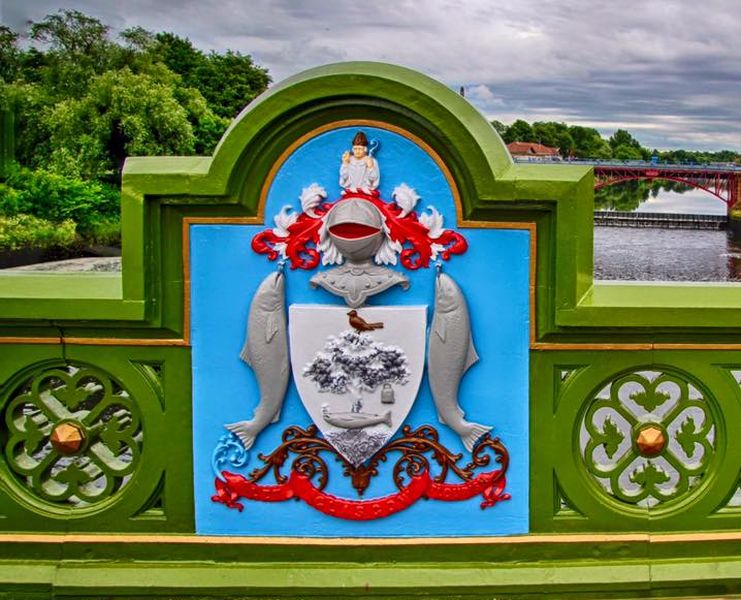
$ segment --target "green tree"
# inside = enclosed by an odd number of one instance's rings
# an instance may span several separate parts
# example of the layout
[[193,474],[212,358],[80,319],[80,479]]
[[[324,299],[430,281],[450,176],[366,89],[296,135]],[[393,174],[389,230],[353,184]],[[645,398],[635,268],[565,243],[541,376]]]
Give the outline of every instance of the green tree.
[[609,144],[600,135],[597,129],[580,126],[570,126],[569,133],[574,141],[574,155],[578,158],[583,158],[608,159],[612,157],[612,153]]
[[35,67],[39,72],[51,96],[58,98],[75,97],[85,93],[90,78],[113,68],[118,57],[117,46],[108,39],[109,28],[97,19],[74,10],[62,10],[55,14],[46,16],[43,20],[30,24],[30,36],[32,40],[48,45],[49,49]]
[[11,82],[15,80],[18,75],[20,68],[20,61],[21,53],[17,45],[18,35],[5,26],[0,26],[0,82]]
[[198,89],[204,97],[213,112],[225,118],[232,119],[257,95],[266,89],[270,81],[267,71],[255,65],[250,56],[229,50],[223,54],[212,52],[206,55],[192,45],[190,40],[168,33],[161,33],[156,35],[156,45],[152,50],[169,69],[181,76],[186,85]]
[[523,142],[536,142],[531,125],[524,120],[518,119],[508,127],[503,140],[508,144],[516,141]]
[[558,137],[559,133],[556,126],[556,123],[552,122],[536,122],[532,124],[533,135],[538,143],[551,147],[558,147]]
[[572,137],[569,133],[567,129],[560,132],[557,137],[556,144],[562,157],[566,158],[571,156],[574,152],[575,147],[575,143]]
[[204,54],[193,46],[190,40],[168,32],[162,32],[155,35],[155,44],[152,48],[152,52],[173,72],[179,74],[187,85],[191,85],[195,80],[194,74],[198,67],[202,65],[205,60]]
[[20,81],[6,85],[0,85],[0,104],[14,107],[17,134],[15,148],[16,159],[20,164],[31,167],[37,167],[45,162],[51,152],[50,133],[47,127],[45,115],[54,103],[43,86],[36,83],[27,83]]
[[267,88],[270,81],[267,71],[256,66],[250,56],[227,50],[224,54],[210,53],[207,57],[206,63],[196,70],[197,81],[195,87],[203,94],[212,110],[220,116],[232,119],[236,117],[242,109]]
[[623,144],[613,148],[613,154],[614,158],[621,160],[642,160],[643,158],[640,148]]
[[51,132],[51,152],[48,165],[53,171],[72,176],[118,182],[125,157],[136,155],[186,155],[195,153],[197,143],[195,129],[201,126],[207,129],[217,124],[224,128],[227,124],[211,113],[203,100],[193,91],[176,90],[176,77],[157,79],[149,75],[133,73],[127,68],[102,74],[91,82],[88,93],[78,99],[69,99],[59,103],[48,113],[47,126]]
[[500,136],[500,137],[504,138],[505,135],[507,130],[507,126],[505,124],[498,120],[494,120],[490,122],[494,128]]
[[641,149],[641,144],[627,131],[619,128],[608,140],[610,147],[614,150],[620,146],[624,146],[630,148]]

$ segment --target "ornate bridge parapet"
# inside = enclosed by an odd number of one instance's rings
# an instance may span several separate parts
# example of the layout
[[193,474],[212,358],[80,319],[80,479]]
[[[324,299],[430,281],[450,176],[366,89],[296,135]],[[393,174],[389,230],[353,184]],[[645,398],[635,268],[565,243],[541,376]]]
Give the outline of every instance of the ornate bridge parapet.
[[[457,93],[417,72],[377,63],[349,63],[316,68],[273,87],[235,119],[212,157],[136,157],[126,162],[122,184],[123,274],[0,274],[0,596],[18,598],[244,598],[309,597],[632,598],[731,596],[741,591],[741,353],[741,289],[735,286],[603,283],[592,279],[594,180],[591,165],[514,164],[492,125]],[[598,186],[629,178],[674,178],[707,190],[731,205],[739,195],[737,174],[656,167],[631,171],[616,165],[597,171]]]

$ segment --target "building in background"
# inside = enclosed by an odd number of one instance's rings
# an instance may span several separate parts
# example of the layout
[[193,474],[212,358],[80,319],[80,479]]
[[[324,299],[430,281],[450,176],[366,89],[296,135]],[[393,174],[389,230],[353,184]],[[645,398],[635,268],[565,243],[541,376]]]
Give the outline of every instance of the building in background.
[[557,160],[562,160],[558,148],[549,147],[535,142],[513,142],[506,145],[513,158],[525,158],[539,160],[546,160],[550,161]]

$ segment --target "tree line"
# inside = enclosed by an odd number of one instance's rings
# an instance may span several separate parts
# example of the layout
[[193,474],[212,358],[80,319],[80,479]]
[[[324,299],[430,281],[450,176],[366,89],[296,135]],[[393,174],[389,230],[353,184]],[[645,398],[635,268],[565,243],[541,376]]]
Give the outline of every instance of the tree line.
[[614,160],[638,160],[649,161],[654,157],[661,162],[672,164],[685,163],[694,163],[741,162],[741,153],[729,150],[723,150],[715,152],[691,151],[682,149],[662,151],[645,147],[627,130],[618,129],[607,140],[594,128],[570,125],[559,122],[535,122],[531,124],[523,120],[517,120],[508,125],[496,120],[491,123],[506,143],[517,142],[534,142],[558,149],[563,158]]
[[[113,36],[110,26],[77,10],[62,10],[30,24],[22,33],[0,25],[0,111],[13,115],[15,123],[15,167],[8,170],[0,187],[0,219],[28,215],[44,220],[71,219],[76,226],[75,235],[96,239],[117,231],[119,206],[118,191],[125,158],[137,155],[210,155],[233,118],[271,82],[267,69],[255,64],[250,56],[229,50],[222,53],[200,51],[187,39],[168,32],[152,32],[136,26]],[[0,247],[14,245],[4,232],[0,222]],[[63,215],[51,210],[52,205],[67,207]]]
[[167,32],[154,33],[138,27],[125,30],[114,38],[107,24],[77,11],[65,10],[30,24],[25,35],[31,43],[25,50],[19,46],[20,33],[0,26],[0,98],[5,105],[14,107],[17,120],[17,159],[20,164],[91,179],[118,182],[123,161],[129,155],[173,155],[210,154],[231,120],[271,82],[267,70],[255,65],[250,56],[231,51],[205,53],[195,48],[189,40]]

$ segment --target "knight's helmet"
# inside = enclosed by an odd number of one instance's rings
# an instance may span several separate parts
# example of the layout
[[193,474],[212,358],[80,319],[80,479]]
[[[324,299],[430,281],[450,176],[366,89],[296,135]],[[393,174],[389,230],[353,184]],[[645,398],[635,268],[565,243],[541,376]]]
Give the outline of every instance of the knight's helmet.
[[330,210],[325,222],[330,238],[342,255],[349,260],[357,262],[372,258],[379,249],[384,239],[384,219],[379,209],[369,201],[359,198],[350,198],[339,202]]

